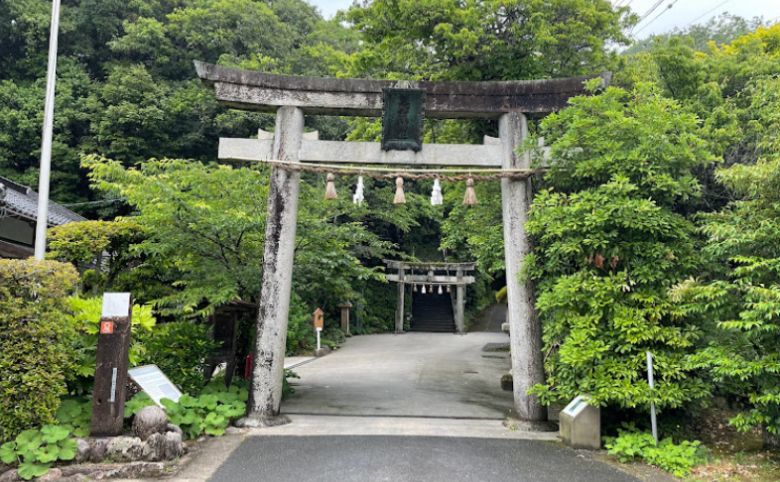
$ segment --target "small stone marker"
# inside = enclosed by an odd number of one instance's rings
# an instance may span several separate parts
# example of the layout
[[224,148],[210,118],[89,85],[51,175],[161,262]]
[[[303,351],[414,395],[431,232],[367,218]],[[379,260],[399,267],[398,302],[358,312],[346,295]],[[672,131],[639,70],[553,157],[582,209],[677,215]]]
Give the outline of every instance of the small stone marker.
[[123,429],[124,407],[126,392],[126,384],[129,361],[128,357],[131,334],[131,314],[132,306],[130,293],[104,293],[103,303],[97,347],[95,380],[93,391],[93,408],[91,422],[91,435],[96,436],[120,435]]
[[601,445],[601,437],[600,408],[592,406],[588,403],[588,396],[578,396],[569,403],[559,414],[560,437],[565,444],[575,448],[598,450]]

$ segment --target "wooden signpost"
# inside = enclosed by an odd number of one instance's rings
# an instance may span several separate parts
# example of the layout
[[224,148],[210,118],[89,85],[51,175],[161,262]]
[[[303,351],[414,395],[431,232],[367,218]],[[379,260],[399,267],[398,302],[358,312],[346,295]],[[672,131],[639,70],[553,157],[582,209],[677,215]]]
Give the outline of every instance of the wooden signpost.
[[130,293],[104,293],[97,346],[95,379],[93,391],[93,408],[91,422],[91,436],[108,436],[122,434],[127,375],[129,362],[128,358],[131,335],[131,317],[132,305]]
[[313,313],[313,325],[316,332],[317,342],[317,352],[321,351],[321,333],[324,327],[324,312],[318,307]]

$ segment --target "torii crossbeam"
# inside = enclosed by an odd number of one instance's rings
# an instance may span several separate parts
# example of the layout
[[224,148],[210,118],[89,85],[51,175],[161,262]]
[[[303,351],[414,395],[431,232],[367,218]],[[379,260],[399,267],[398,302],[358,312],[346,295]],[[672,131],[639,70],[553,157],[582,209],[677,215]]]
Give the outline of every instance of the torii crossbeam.
[[[493,167],[505,169],[530,169],[530,156],[516,152],[528,134],[527,114],[545,114],[565,107],[570,97],[585,94],[584,82],[595,77],[542,80],[486,82],[427,82],[316,78],[277,75],[227,68],[195,61],[195,66],[200,80],[214,88],[217,99],[225,105],[240,109],[277,113],[274,134],[260,132],[258,139],[220,139],[219,157],[227,159],[286,161],[290,162]],[[247,417],[241,421],[246,426],[261,426],[279,423],[284,358],[294,253],[300,172],[274,165],[271,173],[256,348]],[[486,138],[483,145],[421,144],[414,150],[387,150],[381,143],[321,141],[313,133],[304,134],[304,113],[317,114],[379,117],[383,114],[385,93],[393,89],[413,89],[422,94],[425,116],[432,118],[471,118],[498,119],[499,138]],[[536,397],[528,395],[528,389],[544,381],[541,330],[535,311],[533,289],[527,281],[521,282],[519,276],[524,258],[530,251],[530,244],[524,228],[532,197],[529,179],[501,178],[506,277],[515,411],[520,418],[533,421],[545,420],[546,412]],[[610,80],[610,73],[598,75],[606,85]]]

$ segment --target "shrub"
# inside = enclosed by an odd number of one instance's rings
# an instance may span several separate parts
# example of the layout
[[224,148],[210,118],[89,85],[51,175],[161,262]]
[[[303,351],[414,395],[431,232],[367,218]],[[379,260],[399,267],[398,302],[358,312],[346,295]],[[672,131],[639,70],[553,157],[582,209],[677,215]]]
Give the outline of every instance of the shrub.
[[[89,393],[94,379],[96,360],[97,343],[102,307],[102,297],[83,298],[74,296],[67,299],[68,316],[63,317],[69,328],[69,356],[73,361],[75,366],[66,376],[70,392],[80,394]],[[142,334],[151,331],[156,322],[150,306],[133,305],[131,335],[131,344],[129,352],[129,358],[130,366],[135,366],[142,362],[145,350],[141,341]]]
[[[563,402],[587,392],[596,404],[631,409],[655,404],[660,408],[675,408],[708,398],[712,387],[690,360],[703,334],[700,325],[679,316],[679,311],[669,298],[668,288],[701,270],[703,260],[697,248],[695,227],[681,206],[691,206],[702,190],[694,174],[713,162],[697,118],[647,85],[640,85],[632,92],[610,87],[600,95],[572,98],[569,107],[542,120],[539,133],[550,144],[552,161],[544,180],[548,186],[535,197],[526,227],[534,242],[534,252],[526,258],[524,275],[537,282],[537,308],[542,324],[547,380],[532,390],[545,403]],[[649,349],[657,361],[656,386],[652,391],[645,381],[646,353]]]
[[183,392],[193,394],[200,392],[204,384],[204,376],[203,372],[206,361],[218,349],[219,344],[209,337],[209,326],[187,322],[173,322],[157,325],[151,333],[144,334],[142,340],[145,350],[145,361],[157,365]]
[[306,305],[297,294],[293,294],[291,299],[286,343],[286,354],[289,356],[311,349],[315,342],[315,338],[314,331],[312,327],[311,314]]
[[0,260],[0,374],[0,441],[12,440],[23,430],[52,422],[60,402],[60,396],[66,391],[65,374],[70,364],[68,353],[64,348],[65,336],[65,327],[62,321],[65,300],[77,282],[78,276],[72,265],[52,261],[12,260]]
[[605,446],[608,450],[609,454],[617,456],[618,460],[624,463],[642,459],[647,463],[658,467],[669,472],[678,477],[683,477],[689,474],[692,468],[706,460],[706,452],[699,441],[685,441],[675,444],[671,438],[664,439],[657,444],[650,433],[626,431],[621,430],[617,438],[607,438]]

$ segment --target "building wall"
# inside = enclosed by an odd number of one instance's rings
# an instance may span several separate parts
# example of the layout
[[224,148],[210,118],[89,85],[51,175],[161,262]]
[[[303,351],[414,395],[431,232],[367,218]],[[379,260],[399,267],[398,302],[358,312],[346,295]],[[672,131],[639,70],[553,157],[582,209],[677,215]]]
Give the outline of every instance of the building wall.
[[8,216],[0,218],[0,239],[30,246],[34,246],[34,227],[32,224],[14,217]]

